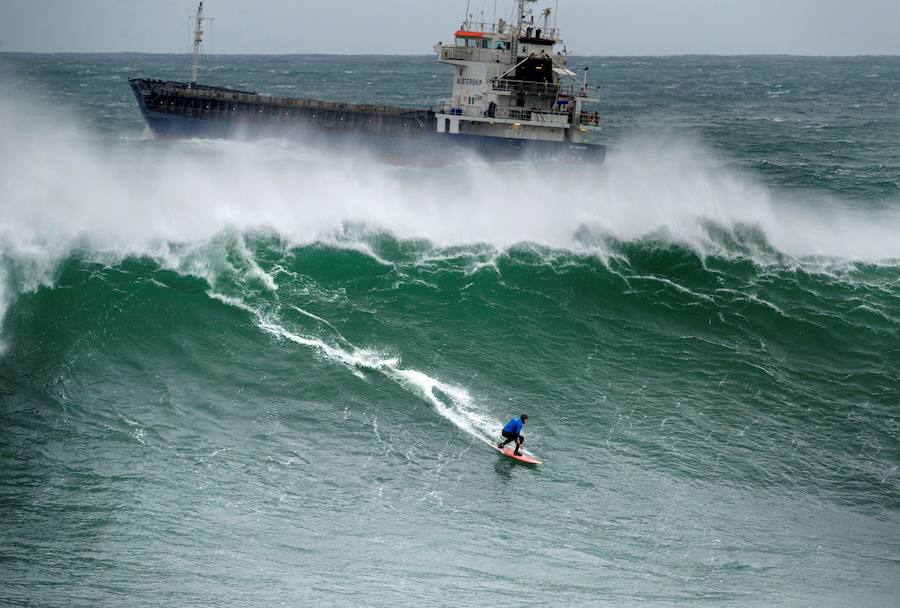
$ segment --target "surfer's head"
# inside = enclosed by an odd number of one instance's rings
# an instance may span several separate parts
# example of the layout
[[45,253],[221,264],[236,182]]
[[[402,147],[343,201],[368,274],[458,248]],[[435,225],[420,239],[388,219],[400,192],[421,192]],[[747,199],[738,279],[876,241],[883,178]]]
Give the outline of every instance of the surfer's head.
[[520,417],[520,418],[523,423],[527,422],[528,418],[528,415],[526,414],[522,414]]

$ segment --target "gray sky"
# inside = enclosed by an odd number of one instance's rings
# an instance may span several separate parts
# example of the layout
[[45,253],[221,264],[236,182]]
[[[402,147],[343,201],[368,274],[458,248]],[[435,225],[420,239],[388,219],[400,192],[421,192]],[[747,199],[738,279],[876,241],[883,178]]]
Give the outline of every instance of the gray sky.
[[[722,54],[790,54],[823,55],[900,54],[900,0],[560,0],[559,24],[569,49],[578,54],[607,55]],[[206,0],[206,15],[215,19],[206,25],[205,53],[346,53],[429,54],[435,42],[451,38],[465,12],[466,0]],[[188,52],[191,45],[189,18],[198,0],[0,0],[0,51],[63,52]],[[493,17],[494,0],[470,0],[472,13]],[[498,14],[510,14],[513,0],[497,0]],[[557,0],[540,0],[536,6],[553,6]]]

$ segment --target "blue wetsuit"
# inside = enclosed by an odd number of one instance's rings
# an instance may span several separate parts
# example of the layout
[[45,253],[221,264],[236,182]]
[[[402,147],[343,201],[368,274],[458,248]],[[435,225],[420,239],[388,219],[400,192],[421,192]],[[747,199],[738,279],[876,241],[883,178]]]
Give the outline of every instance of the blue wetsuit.
[[521,418],[513,418],[503,427],[501,434],[506,439],[497,445],[501,449],[507,444],[512,441],[516,441],[516,449],[514,453],[518,455],[520,454],[519,449],[524,442],[524,438],[521,434],[524,424]]
[[505,425],[502,431],[502,435],[507,438],[514,439],[520,435],[523,427],[522,419],[518,418],[513,418]]

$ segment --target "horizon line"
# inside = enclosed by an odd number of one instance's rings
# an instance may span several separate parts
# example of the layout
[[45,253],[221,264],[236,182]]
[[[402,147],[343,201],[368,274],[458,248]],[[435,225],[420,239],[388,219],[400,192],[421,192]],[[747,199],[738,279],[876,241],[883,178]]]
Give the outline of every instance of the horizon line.
[[[714,53],[687,52],[683,53],[649,54],[588,54],[574,53],[567,56],[572,57],[654,57],[658,58],[669,57],[787,57],[810,58],[848,58],[871,57],[900,57],[900,53],[819,54],[805,53]],[[319,52],[263,53],[257,52],[237,53],[204,53],[203,56],[210,57],[231,56],[235,57],[322,56],[345,57],[423,57],[436,56],[432,53],[341,53]],[[21,51],[0,49],[0,55],[138,55],[161,56],[183,56],[190,57],[191,52],[121,51]]]

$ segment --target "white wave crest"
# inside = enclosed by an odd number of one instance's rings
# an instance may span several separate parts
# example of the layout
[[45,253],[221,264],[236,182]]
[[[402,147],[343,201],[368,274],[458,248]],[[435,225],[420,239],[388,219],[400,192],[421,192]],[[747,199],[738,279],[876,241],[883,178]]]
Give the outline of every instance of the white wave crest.
[[[113,260],[131,256],[150,256],[170,266],[173,244],[186,248],[207,243],[223,232],[271,231],[293,246],[318,242],[359,250],[388,265],[366,241],[366,231],[388,233],[402,239],[427,241],[438,247],[485,245],[500,251],[520,243],[598,255],[605,260],[615,256],[607,241],[629,242],[653,236],[695,248],[702,255],[730,254],[729,245],[709,233],[711,224],[728,231],[747,225],[758,230],[771,247],[802,266],[805,256],[880,262],[900,260],[900,205],[862,210],[815,193],[805,198],[774,192],[752,178],[731,169],[713,153],[691,142],[635,140],[612,150],[604,167],[514,164],[497,166],[477,162],[441,169],[397,169],[361,159],[324,157],[282,142],[130,141],[98,142],[94,136],[71,127],[72,121],[22,104],[0,91],[0,315],[17,293],[51,282],[56,265],[74,250]],[[254,278],[269,290],[276,288],[273,279],[260,270]],[[363,226],[361,233],[346,226]],[[741,255],[757,255],[752,248]]]

